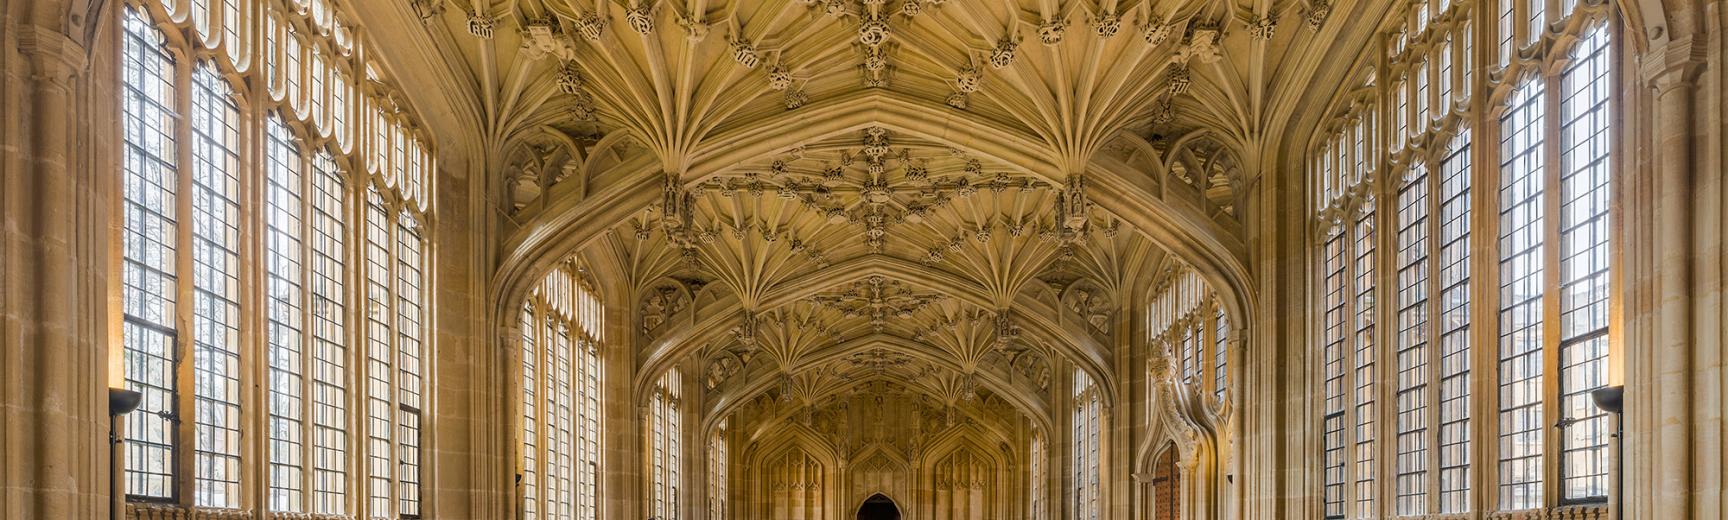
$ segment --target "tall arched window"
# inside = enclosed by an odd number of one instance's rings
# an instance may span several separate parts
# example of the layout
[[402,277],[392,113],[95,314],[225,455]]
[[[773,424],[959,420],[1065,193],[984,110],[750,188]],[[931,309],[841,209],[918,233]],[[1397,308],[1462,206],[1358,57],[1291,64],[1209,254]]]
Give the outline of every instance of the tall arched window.
[[1039,432],[1034,432],[1030,437],[1030,445],[1028,451],[1028,516],[1030,520],[1046,520],[1050,519],[1049,494],[1049,453],[1045,436]]
[[1073,379],[1070,455],[1073,518],[1080,520],[1096,520],[1102,516],[1101,490],[1100,441],[1102,429],[1102,398],[1098,388],[1089,375],[1082,370],[1076,369]]
[[1223,308],[1209,285],[1189,266],[1181,265],[1153,285],[1154,294],[1147,307],[1146,326],[1152,345],[1173,355],[1181,384],[1195,386],[1197,391],[1210,391],[1214,398],[1221,401],[1226,393],[1228,382],[1228,325]]
[[680,372],[675,368],[669,370],[656,382],[648,412],[649,449],[651,477],[651,504],[652,516],[659,519],[677,519],[681,499],[683,445],[682,382]]
[[731,468],[730,459],[730,438],[729,419],[722,421],[710,437],[707,450],[709,468],[708,483],[708,520],[720,520],[726,518],[730,487]]
[[[1417,2],[1388,31],[1387,58],[1363,77],[1414,78],[1382,88],[1371,83],[1347,95],[1340,114],[1313,151],[1321,242],[1317,245],[1319,367],[1324,415],[1319,421],[1325,515],[1331,519],[1472,513],[1474,504],[1490,504],[1487,513],[1578,507],[1595,511],[1606,499],[1607,416],[1592,405],[1588,393],[1607,382],[1609,271],[1610,116],[1612,11],[1605,5],[1516,0],[1477,6],[1460,2]],[[1381,137],[1386,146],[1364,146],[1352,133],[1375,112],[1399,124]],[[1498,49],[1490,74],[1472,73],[1474,49]],[[1492,10],[1489,30],[1472,27],[1472,6]],[[1332,158],[1350,156],[1381,157],[1379,169]],[[1472,273],[1472,252],[1485,255],[1495,270]],[[1491,380],[1493,394],[1472,395],[1478,377]],[[1495,467],[1472,471],[1474,460],[1494,461]]]
[[[302,14],[262,0],[225,0],[181,5],[172,17],[161,2],[130,2],[122,9],[120,50],[122,232],[119,239],[121,364],[126,386],[143,393],[142,413],[129,416],[125,430],[124,492],[132,506],[179,514],[237,510],[379,518],[418,516],[421,399],[426,355],[425,201],[366,173],[368,152],[387,143],[342,141],[330,135],[361,135],[361,129],[332,129],[359,119],[332,115],[357,108],[348,100],[388,96],[383,77],[366,96],[344,83],[271,81],[286,64],[300,63],[298,77],[330,78],[367,66],[357,54],[331,52],[346,45],[305,30]],[[402,179],[426,179],[433,165],[420,136],[408,131],[408,115],[396,110],[380,123],[398,129],[415,153],[402,156]],[[305,36],[296,52],[343,57],[293,62],[279,42],[289,30]],[[264,47],[253,46],[245,38],[260,15],[275,20]],[[355,425],[351,390],[369,397],[367,423]],[[363,286],[350,283],[350,266],[367,266]],[[358,500],[359,482],[373,482],[373,500]],[[261,280],[260,291],[241,291],[242,280]],[[369,327],[353,332],[348,325],[364,321]],[[345,24],[344,17],[331,14],[331,24]]]
[[522,402],[520,479],[523,519],[588,520],[599,518],[598,481],[600,427],[599,408],[601,373],[599,300],[579,277],[580,267],[565,263],[548,274],[531,294],[520,315]]

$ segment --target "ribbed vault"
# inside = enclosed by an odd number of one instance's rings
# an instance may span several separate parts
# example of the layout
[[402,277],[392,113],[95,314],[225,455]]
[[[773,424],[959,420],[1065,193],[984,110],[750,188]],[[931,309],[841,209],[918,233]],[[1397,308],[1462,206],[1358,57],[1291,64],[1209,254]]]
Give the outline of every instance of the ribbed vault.
[[1251,302],[1242,211],[1262,165],[1241,159],[1266,135],[1266,106],[1279,100],[1268,80],[1313,34],[1281,18],[1317,24],[1333,9],[1329,3],[892,0],[667,1],[545,0],[419,0],[415,12],[459,42],[455,53],[478,89],[495,203],[508,217],[492,297],[506,313],[547,268],[574,256],[590,269],[610,306],[626,309],[632,398],[641,403],[655,393],[660,376],[675,368],[701,383],[696,406],[704,433],[723,424],[769,433],[871,395],[896,395],[1004,442],[1055,427],[1066,382],[1078,376],[1096,382],[1101,403],[1117,406],[1123,352],[1137,343],[1133,309],[1174,265],[1190,265],[1214,286],[1232,320],[1242,324]]

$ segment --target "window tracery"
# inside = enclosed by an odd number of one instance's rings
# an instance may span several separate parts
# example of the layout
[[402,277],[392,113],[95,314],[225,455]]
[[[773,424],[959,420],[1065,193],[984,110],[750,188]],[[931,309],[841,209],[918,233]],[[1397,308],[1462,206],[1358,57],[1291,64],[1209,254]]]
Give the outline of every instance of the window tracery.
[[653,394],[650,399],[648,421],[651,467],[651,509],[655,518],[677,518],[682,498],[683,440],[683,431],[682,384],[680,372],[676,368],[668,370],[656,383]]
[[1079,520],[1096,520],[1102,516],[1101,490],[1100,441],[1102,428],[1102,398],[1096,385],[1088,374],[1076,368],[1073,378],[1072,408],[1071,417],[1072,433],[1069,449],[1072,477],[1071,486],[1073,490],[1071,507],[1074,517]]
[[[381,79],[362,85],[331,80],[368,63],[352,43],[298,29],[308,22],[302,14],[262,0],[191,0],[182,2],[127,2],[120,23],[122,195],[120,351],[126,387],[144,392],[143,412],[127,420],[125,490],[129,502],[154,508],[408,518],[418,517],[419,405],[426,352],[425,202],[422,189],[435,165],[408,115],[393,109],[385,120],[363,121],[343,113],[391,94]],[[367,153],[382,143],[350,139],[375,123],[394,128],[409,146],[394,180],[366,175]],[[349,391],[367,394],[367,424],[351,425]],[[364,285],[349,284],[349,265],[366,266]],[[373,500],[356,500],[357,482],[372,482]],[[250,45],[253,27],[268,27],[265,46]],[[335,4],[325,4],[330,25],[347,23]],[[241,280],[263,280],[260,292],[240,291]],[[294,56],[288,56],[282,38],[295,38]],[[242,421],[257,412],[260,432]],[[294,76],[278,73],[290,63],[299,64]],[[356,214],[363,225],[345,225]],[[367,324],[351,333],[348,323]]]
[[[1610,38],[1614,15],[1601,3],[1507,1],[1488,4],[1415,2],[1385,45],[1387,60],[1365,72],[1366,86],[1346,96],[1342,113],[1314,147],[1311,161],[1319,232],[1315,263],[1319,271],[1319,373],[1324,415],[1320,420],[1324,513],[1331,519],[1468,513],[1480,502],[1502,513],[1605,502],[1608,417],[1591,403],[1587,393],[1606,384],[1608,340],[1608,246]],[[1395,124],[1383,147],[1346,137],[1376,111]],[[1485,277],[1473,276],[1471,250],[1488,255],[1496,270]],[[1492,49],[1488,75],[1472,72],[1475,48]],[[1474,397],[1472,375],[1491,378],[1495,394]],[[1343,160],[1348,155],[1384,157],[1382,169]],[[1469,467],[1483,449],[1496,466],[1483,473]],[[1371,77],[1414,78],[1379,91]],[[1472,27],[1474,8],[1494,22],[1480,32]],[[1472,321],[1476,312],[1494,312],[1486,328]],[[1376,197],[1389,203],[1378,218],[1372,213]],[[1495,236],[1473,237],[1470,229],[1497,229]],[[1391,330],[1375,333],[1374,320],[1389,320]],[[1382,421],[1374,402],[1391,404]],[[1388,449],[1372,447],[1377,437],[1393,443]],[[1492,212],[1472,211],[1484,199]],[[1486,149],[1471,140],[1486,135]],[[1390,258],[1373,260],[1376,249]]]
[[551,271],[529,296],[520,316],[522,393],[520,442],[521,510],[525,519],[597,519],[600,507],[598,502],[601,370],[601,302],[580,276],[579,267],[567,263]]
[[1171,268],[1153,288],[1154,295],[1145,310],[1146,329],[1154,349],[1166,351],[1174,358],[1177,378],[1181,384],[1195,387],[1198,392],[1210,392],[1216,402],[1222,402],[1227,392],[1229,327],[1222,305],[1207,282],[1189,266],[1182,264]]

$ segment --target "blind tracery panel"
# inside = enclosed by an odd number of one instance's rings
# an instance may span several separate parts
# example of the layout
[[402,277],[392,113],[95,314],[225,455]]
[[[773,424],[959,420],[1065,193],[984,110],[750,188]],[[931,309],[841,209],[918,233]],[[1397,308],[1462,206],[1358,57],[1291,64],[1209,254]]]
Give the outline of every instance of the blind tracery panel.
[[[1386,58],[1363,77],[1396,79],[1383,88],[1368,84],[1346,96],[1343,112],[1314,145],[1310,160],[1322,237],[1316,242],[1318,380],[1325,402],[1318,443],[1327,517],[1375,517],[1470,513],[1481,503],[1493,511],[1547,510],[1580,503],[1593,512],[1607,495],[1606,441],[1611,419],[1592,404],[1588,394],[1608,380],[1610,151],[1614,13],[1604,4],[1510,0],[1486,4],[1417,2],[1387,31]],[[1382,146],[1361,144],[1356,130],[1377,111],[1394,123]],[[1473,72],[1473,49],[1490,49],[1489,75]],[[1496,270],[1480,280],[1471,273],[1472,249]],[[1397,202],[1368,222],[1357,220],[1377,199]],[[1472,304],[1493,313],[1492,327],[1473,327]],[[1390,398],[1387,421],[1373,421],[1372,401]],[[1379,156],[1387,168],[1363,170],[1352,158]],[[1384,286],[1373,286],[1375,265],[1395,270]],[[1342,452],[1378,438],[1388,439],[1394,446]],[[1365,239],[1361,228],[1379,223],[1394,231]],[[1380,249],[1394,258],[1363,264],[1361,254]],[[1473,395],[1474,377],[1487,377],[1491,395]],[[1477,9],[1486,9],[1487,28],[1471,27]],[[1474,200],[1483,197],[1492,211],[1473,212]],[[1472,470],[1472,460],[1493,461],[1493,468]],[[1473,239],[1471,229],[1490,229],[1493,234]],[[1373,331],[1376,318],[1394,326]],[[1395,303],[1371,308],[1375,300]]]
[[[161,502],[182,508],[337,515],[378,518],[399,516],[391,500],[408,492],[385,492],[386,502],[357,501],[355,481],[385,480],[385,488],[399,485],[398,471],[361,465],[375,457],[416,461],[421,443],[394,430],[407,420],[386,415],[382,424],[351,425],[349,391],[367,380],[384,382],[385,409],[395,408],[397,390],[417,399],[425,378],[415,361],[425,358],[424,267],[403,287],[391,286],[397,263],[419,264],[427,246],[419,230],[424,217],[423,187],[433,164],[420,136],[410,131],[406,114],[393,110],[376,121],[349,117],[354,100],[387,96],[382,80],[359,92],[351,82],[332,80],[366,65],[351,42],[337,42],[299,28],[309,22],[297,11],[259,0],[189,0],[178,4],[129,2],[121,23],[122,168],[121,311],[123,374],[128,387],[145,393],[141,413],[129,415],[125,431],[126,493],[131,501]],[[402,165],[390,179],[365,175],[366,155],[377,143],[326,136],[369,135],[370,124],[389,126],[403,143]],[[351,306],[352,290],[367,290],[369,300],[381,301],[398,292],[415,303],[413,320],[368,319],[364,334],[351,334],[347,326],[376,308]],[[271,30],[302,34],[294,61],[278,55],[289,48],[272,39],[259,49],[245,41],[266,16]],[[394,243],[388,232],[373,238],[373,218],[386,230],[403,222],[416,222],[413,246],[397,249],[349,248],[350,243]],[[279,68],[297,62],[295,97],[242,105],[241,99],[268,99],[266,78],[291,77]],[[348,265],[378,266],[358,288],[348,282]],[[381,345],[377,367],[363,362],[371,348],[349,348],[357,340]],[[404,439],[402,446],[352,445],[350,438]],[[408,387],[390,386],[398,369],[416,375]],[[356,185],[378,187],[369,202],[353,194]],[[240,291],[240,280],[262,280],[259,292]],[[346,24],[334,4],[327,4],[330,24]],[[173,55],[199,55],[204,61],[179,64]],[[258,432],[241,419],[257,409]],[[179,143],[188,143],[186,164],[178,163]],[[370,294],[374,274],[384,283],[378,295]],[[394,186],[415,186],[418,198]],[[358,214],[366,225],[344,225]],[[398,343],[414,356],[395,354]],[[312,116],[292,103],[314,107]],[[190,305],[174,305],[182,293]]]
[[523,519],[599,519],[600,510],[598,495],[600,454],[599,449],[600,426],[599,405],[602,367],[599,354],[601,320],[599,301],[577,276],[575,266],[563,265],[547,275],[525,303],[521,320],[521,357],[522,405],[520,475]]

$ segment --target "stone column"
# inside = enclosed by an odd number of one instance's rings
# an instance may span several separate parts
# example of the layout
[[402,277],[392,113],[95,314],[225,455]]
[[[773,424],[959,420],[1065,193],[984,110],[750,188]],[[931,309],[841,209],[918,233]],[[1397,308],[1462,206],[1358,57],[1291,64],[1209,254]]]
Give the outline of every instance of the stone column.
[[0,248],[0,310],[4,316],[0,364],[4,453],[0,463],[5,494],[0,519],[99,518],[108,515],[107,383],[106,307],[107,209],[100,194],[112,191],[93,185],[95,179],[112,179],[114,175],[95,176],[90,118],[96,111],[88,96],[90,84],[84,47],[59,31],[35,25],[14,26],[19,62],[5,63],[4,103],[15,110],[5,120],[0,211],[4,219],[4,244]]
[[[1651,351],[1655,378],[1648,387],[1655,405],[1654,431],[1648,432],[1655,439],[1654,461],[1693,461],[1693,393],[1692,266],[1694,262],[1692,242],[1693,100],[1702,61],[1696,54],[1702,51],[1701,42],[1675,41],[1659,51],[1658,67],[1646,72],[1646,78],[1655,90],[1658,124],[1653,126],[1657,157],[1654,165],[1655,227],[1655,331]],[[1654,516],[1658,518],[1682,518],[1690,516],[1693,488],[1691,463],[1658,462],[1654,476]]]

